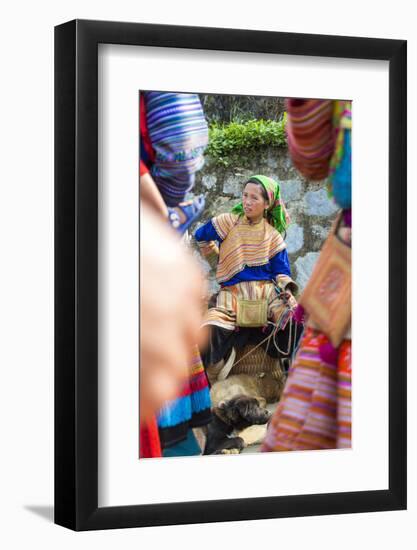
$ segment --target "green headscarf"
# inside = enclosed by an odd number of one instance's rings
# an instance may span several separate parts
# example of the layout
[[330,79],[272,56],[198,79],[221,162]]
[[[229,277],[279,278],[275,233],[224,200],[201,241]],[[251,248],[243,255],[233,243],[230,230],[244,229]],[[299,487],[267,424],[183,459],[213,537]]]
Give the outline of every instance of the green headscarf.
[[[246,183],[254,183],[261,184],[266,191],[268,198],[267,209],[267,214],[268,220],[278,232],[282,234],[287,228],[290,223],[290,218],[281,197],[280,186],[278,182],[271,178],[263,175],[255,175],[250,177]],[[231,212],[242,216],[244,213],[242,201],[232,208]]]

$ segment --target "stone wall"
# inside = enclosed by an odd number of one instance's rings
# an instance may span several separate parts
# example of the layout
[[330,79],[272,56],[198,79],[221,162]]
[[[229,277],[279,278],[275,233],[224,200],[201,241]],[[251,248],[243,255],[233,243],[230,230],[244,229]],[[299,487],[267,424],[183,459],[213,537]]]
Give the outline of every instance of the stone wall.
[[[240,199],[244,182],[253,174],[263,174],[277,179],[281,183],[282,195],[292,220],[285,237],[290,260],[293,277],[302,290],[307,282],[337,210],[332,200],[328,198],[325,182],[312,182],[302,178],[292,165],[287,148],[275,148],[259,152],[241,155],[234,165],[226,168],[213,161],[210,157],[206,157],[205,167],[196,175],[196,182],[192,196],[202,194],[206,196],[206,208],[201,220],[191,228],[191,234],[201,225],[217,214],[229,211]],[[201,263],[208,277],[210,295],[219,289],[214,274],[205,260],[200,259]],[[194,243],[195,255],[201,258]]]
[[215,122],[219,123],[223,123],[252,120],[256,119],[273,120],[280,120],[284,111],[284,98],[252,96],[217,95],[215,94],[199,94],[206,118],[211,123]]

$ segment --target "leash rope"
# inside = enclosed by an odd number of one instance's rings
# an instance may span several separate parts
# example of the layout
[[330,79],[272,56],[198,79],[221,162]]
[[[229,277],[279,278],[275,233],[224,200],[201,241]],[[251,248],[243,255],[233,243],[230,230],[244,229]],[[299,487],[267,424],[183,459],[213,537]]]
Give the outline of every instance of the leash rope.
[[[266,323],[275,327],[271,334],[269,335],[238,360],[234,362],[230,370],[231,370],[243,360],[254,352],[266,342],[268,342],[262,359],[261,368],[263,367],[271,340],[271,338],[277,351],[283,356],[288,358],[293,344],[292,334],[293,330],[293,321],[291,317],[289,320],[290,325],[288,341],[288,348],[286,352],[281,350],[276,340],[276,336],[279,330],[278,323],[274,323],[270,321]],[[288,300],[286,297],[285,292],[280,287],[276,285],[274,280],[272,280],[277,296],[275,296],[269,305],[276,300],[283,300],[286,305],[288,305]],[[295,353],[295,348],[291,355],[291,361],[293,360]],[[295,327],[295,331],[294,342],[297,332],[297,327]],[[281,366],[281,359],[278,358],[279,362]]]
[[[273,333],[272,333],[268,336],[244,355],[237,361],[233,364],[232,368],[235,366],[244,359],[251,354],[265,342],[271,339]],[[266,356],[266,351],[265,354]]]

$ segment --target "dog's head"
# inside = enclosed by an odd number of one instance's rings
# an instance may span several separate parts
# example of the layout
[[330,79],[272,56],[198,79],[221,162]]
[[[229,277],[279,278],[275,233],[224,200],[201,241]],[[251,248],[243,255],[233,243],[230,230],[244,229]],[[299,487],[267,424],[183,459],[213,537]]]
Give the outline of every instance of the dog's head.
[[220,402],[218,406],[214,409],[214,413],[227,424],[238,430],[242,430],[245,428],[254,424],[264,424],[268,422],[271,416],[271,414],[266,408],[260,407],[258,400],[256,398],[240,395],[229,400]]

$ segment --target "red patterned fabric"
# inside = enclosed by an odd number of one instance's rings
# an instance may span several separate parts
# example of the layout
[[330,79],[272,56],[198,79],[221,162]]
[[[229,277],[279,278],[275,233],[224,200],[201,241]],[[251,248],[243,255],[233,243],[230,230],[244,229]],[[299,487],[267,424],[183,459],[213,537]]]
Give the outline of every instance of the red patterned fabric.
[[149,170],[145,163],[141,160],[140,161],[140,176],[144,176],[142,175],[149,173]]
[[140,136],[141,140],[147,155],[152,164],[155,160],[155,152],[152,146],[152,143],[149,135],[147,123],[145,102],[143,93],[140,96]]
[[148,423],[140,426],[140,449],[139,447],[140,454],[140,458],[148,458],[161,457],[162,455],[157,423],[154,416]]

